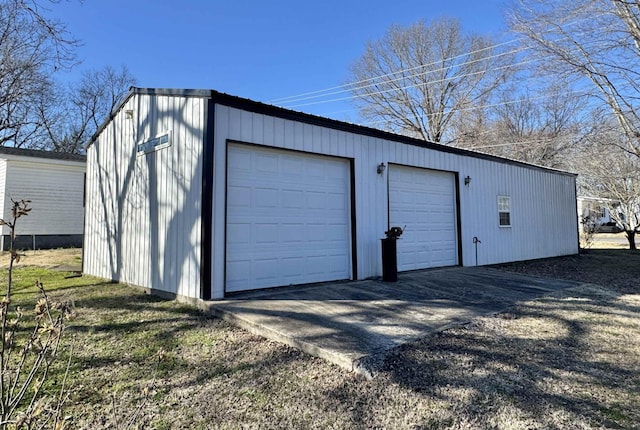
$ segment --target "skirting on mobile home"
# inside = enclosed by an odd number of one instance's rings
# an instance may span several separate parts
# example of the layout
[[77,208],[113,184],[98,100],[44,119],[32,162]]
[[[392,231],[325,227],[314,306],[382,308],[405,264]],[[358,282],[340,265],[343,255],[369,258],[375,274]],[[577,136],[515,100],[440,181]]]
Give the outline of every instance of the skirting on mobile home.
[[403,271],[455,265],[473,266],[578,253],[575,175],[455,148],[284,109],[212,91],[133,88],[125,100],[100,129],[88,147],[84,273],[149,288],[153,292],[191,299],[219,299],[236,292],[290,285],[376,277],[382,275],[381,239],[390,226],[407,227],[398,243],[398,270]]

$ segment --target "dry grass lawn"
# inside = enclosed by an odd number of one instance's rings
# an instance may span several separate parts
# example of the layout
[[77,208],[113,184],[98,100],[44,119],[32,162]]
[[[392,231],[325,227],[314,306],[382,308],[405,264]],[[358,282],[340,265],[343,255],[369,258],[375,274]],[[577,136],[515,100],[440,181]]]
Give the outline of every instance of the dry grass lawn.
[[[73,345],[72,396],[66,408],[77,428],[112,428],[140,408],[131,428],[308,428],[367,429],[371,428],[532,429],[640,428],[640,254],[622,250],[593,250],[583,255],[498,266],[502,269],[581,281],[585,285],[518,305],[497,316],[485,317],[396,349],[388,357],[380,374],[370,381],[284,345],[262,339],[219,320],[208,318],[188,306],[151,297],[133,288],[88,277],[65,279],[65,274],[37,267],[24,267],[15,272],[19,285],[17,297],[26,303],[31,299],[29,283],[40,276],[55,297],[73,300],[77,314],[65,338]],[[160,350],[167,351],[158,367],[155,360]],[[54,374],[52,384],[59,383],[61,372]]]
[[[43,250],[29,250],[22,252],[20,264],[23,266],[35,266],[47,268],[52,268],[58,266],[80,266],[82,258],[82,249],[76,248],[59,248],[61,249]],[[9,256],[9,252],[2,252],[0,255],[0,268],[4,269],[8,268]]]

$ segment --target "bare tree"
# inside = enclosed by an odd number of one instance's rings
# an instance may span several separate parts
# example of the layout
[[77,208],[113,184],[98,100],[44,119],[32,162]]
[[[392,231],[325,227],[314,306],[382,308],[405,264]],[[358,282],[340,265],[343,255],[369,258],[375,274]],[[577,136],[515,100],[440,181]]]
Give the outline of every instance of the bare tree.
[[59,91],[57,97],[44,101],[40,105],[41,120],[47,135],[48,146],[53,150],[59,152],[82,153],[86,143],[93,135],[101,124],[121,101],[136,80],[124,65],[118,70],[109,65],[101,69],[85,72],[80,82],[70,88],[67,92]]
[[516,0],[509,20],[513,30],[524,36],[525,41],[535,57],[539,58],[543,67],[554,79],[559,76],[570,76],[583,79],[575,85],[609,108],[619,127],[624,133],[624,140],[615,144],[640,157],[640,42],[640,2],[624,0]]
[[67,37],[66,29],[61,23],[46,18],[36,1],[20,0],[1,0],[0,5],[0,146],[32,146],[37,143],[41,136],[41,121],[37,107],[41,100],[49,94],[53,85],[50,76],[56,69],[71,66],[74,59],[72,49],[76,42]]
[[579,182],[581,194],[602,199],[600,205],[607,208],[612,219],[624,229],[630,249],[636,249],[635,238],[636,233],[640,232],[640,158],[611,144],[627,137],[609,132],[598,134],[595,142],[583,147],[582,156],[576,159],[575,170],[580,173]]
[[583,127],[580,121],[584,107],[584,103],[580,98],[575,96],[563,86],[555,85],[536,93],[528,93],[514,100],[498,105],[495,109],[497,142],[505,142],[509,144],[501,147],[507,156],[518,160],[554,168],[560,168],[564,166],[566,157],[571,150],[583,140]]
[[367,44],[364,55],[351,66],[351,87],[362,117],[388,130],[439,143],[445,142],[452,118],[469,108],[485,102],[509,73],[512,57],[508,52],[500,51],[488,37],[465,34],[457,20],[440,19],[427,23],[421,21],[408,27],[392,26],[382,39]]
[[466,116],[467,122],[455,122],[456,145],[517,160],[554,168],[564,168],[567,160],[589,132],[591,123],[585,119],[585,100],[568,89],[565,84],[556,82],[546,88],[539,86],[533,89],[520,89],[519,85],[511,84],[502,91],[496,103],[483,109],[478,109],[475,116]]

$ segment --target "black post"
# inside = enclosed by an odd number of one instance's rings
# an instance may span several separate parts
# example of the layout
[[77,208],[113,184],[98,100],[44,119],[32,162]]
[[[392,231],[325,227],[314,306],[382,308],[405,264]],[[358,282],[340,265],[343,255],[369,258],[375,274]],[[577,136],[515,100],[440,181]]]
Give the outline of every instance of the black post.
[[475,246],[475,264],[477,267],[478,263],[478,244],[482,242],[476,237],[473,237],[473,242]]
[[388,282],[398,282],[397,259],[397,239],[394,237],[389,237],[381,239],[382,249],[383,281]]

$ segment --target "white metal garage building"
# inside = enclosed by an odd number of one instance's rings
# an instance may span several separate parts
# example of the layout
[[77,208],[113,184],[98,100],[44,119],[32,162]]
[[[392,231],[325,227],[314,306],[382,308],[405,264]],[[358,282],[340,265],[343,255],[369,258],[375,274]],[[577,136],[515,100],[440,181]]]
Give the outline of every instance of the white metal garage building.
[[[208,90],[134,89],[99,131],[88,147],[84,273],[150,288],[153,292],[191,299],[219,299],[236,292],[289,285],[374,277],[382,275],[380,240],[389,226],[407,227],[398,244],[398,269],[402,271],[444,266],[488,264],[578,253],[575,175],[464,150],[429,143],[372,129],[288,110]],[[473,238],[478,237],[477,259]]]

